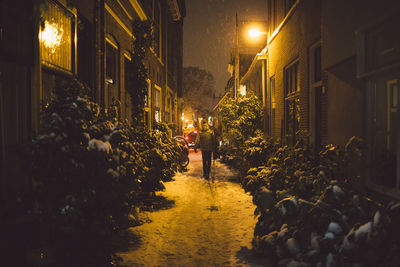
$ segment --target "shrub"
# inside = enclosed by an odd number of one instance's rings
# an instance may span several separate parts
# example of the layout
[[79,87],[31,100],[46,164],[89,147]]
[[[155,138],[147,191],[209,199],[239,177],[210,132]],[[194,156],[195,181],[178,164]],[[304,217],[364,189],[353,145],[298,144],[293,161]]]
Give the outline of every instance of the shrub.
[[[400,261],[396,254],[400,247],[399,238],[393,238],[392,234],[398,233],[396,224],[400,219],[399,212],[400,204],[391,204],[385,206],[365,196],[356,190],[354,181],[359,180],[359,175],[354,169],[360,162],[360,158],[363,147],[362,141],[358,138],[352,137],[346,145],[344,150],[336,146],[328,145],[320,153],[315,153],[306,146],[298,144],[294,147],[285,146],[272,150],[267,161],[263,161],[261,166],[250,168],[242,183],[245,190],[253,195],[253,201],[257,207],[255,213],[260,215],[254,231],[253,245],[257,251],[275,259],[281,265],[308,266],[351,266],[355,264],[362,266],[374,266],[382,264],[386,266],[397,266]],[[264,149],[266,140],[259,140],[251,144],[261,144],[258,149],[250,149],[257,155],[263,155],[262,151],[269,151]]]
[[143,128],[130,126],[126,121],[119,119],[118,103],[114,103],[107,111],[89,99],[88,94],[89,90],[77,81],[60,81],[55,89],[54,98],[43,107],[42,121],[40,134],[33,138],[31,163],[29,169],[34,182],[34,193],[38,203],[38,211],[40,219],[46,227],[47,239],[42,242],[55,244],[61,258],[67,262],[72,259],[86,259],[99,262],[87,262],[88,265],[99,265],[110,260],[110,240],[113,233],[129,225],[129,215],[132,208],[140,202],[139,196],[141,192],[154,192],[164,189],[162,182],[170,180],[179,167],[179,148],[166,134],[167,129],[152,131]]
[[243,152],[246,147],[245,142],[256,135],[261,135],[258,133],[262,128],[262,121],[263,123],[262,114],[263,114],[261,104],[256,96],[250,92],[250,93],[244,96],[239,96],[236,100],[229,98],[226,101],[221,107],[220,112],[224,129],[222,136],[223,141],[220,152],[224,161],[237,168],[241,171],[242,174],[245,174],[248,168],[248,163],[243,161],[244,156]]

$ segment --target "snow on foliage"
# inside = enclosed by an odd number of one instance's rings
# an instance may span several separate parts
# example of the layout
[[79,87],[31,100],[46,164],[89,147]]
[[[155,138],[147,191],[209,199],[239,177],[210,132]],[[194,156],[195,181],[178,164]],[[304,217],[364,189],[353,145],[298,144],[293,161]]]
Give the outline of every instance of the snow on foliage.
[[[53,236],[58,247],[74,250],[70,245],[70,240],[80,240],[84,234],[86,242],[96,242],[109,243],[106,239],[116,231],[128,227],[133,221],[129,215],[133,207],[141,205],[141,194],[146,195],[163,189],[163,182],[171,180],[176,171],[180,171],[179,156],[180,148],[168,135],[167,125],[158,126],[158,133],[139,126],[133,127],[119,117],[118,108],[103,109],[88,98],[88,88],[75,81],[62,81],[56,86],[54,96],[49,103],[43,106],[42,123],[40,132],[32,141],[28,173],[35,182],[34,194],[39,204],[40,220],[49,224],[43,228],[53,229],[51,233],[44,233]],[[68,255],[75,254],[68,250]],[[101,263],[94,266],[103,266]]]
[[107,153],[112,151],[112,149],[111,145],[108,141],[104,142],[100,140],[94,139],[90,139],[88,145],[89,150],[96,150],[100,152],[104,152]]
[[[357,182],[359,175],[355,170],[363,169],[358,166],[362,142],[356,138],[350,138],[345,151],[333,145],[327,146],[317,153],[299,142],[293,147],[277,145],[273,140],[257,136],[246,141],[241,140],[237,146],[242,148],[246,155],[239,164],[231,161],[234,167],[240,168],[247,167],[247,173],[241,181],[245,190],[253,195],[253,201],[257,206],[255,214],[259,216],[254,232],[253,244],[256,251],[275,258],[279,265],[310,266],[400,266],[400,259],[397,255],[400,250],[400,239],[394,236],[400,236],[400,232],[397,228],[400,223],[400,204],[384,204],[374,201],[357,190]],[[266,191],[271,192],[272,199],[264,197]],[[267,209],[265,207],[271,202],[276,204]],[[231,157],[232,149],[225,157]],[[297,240],[298,254],[294,245]]]

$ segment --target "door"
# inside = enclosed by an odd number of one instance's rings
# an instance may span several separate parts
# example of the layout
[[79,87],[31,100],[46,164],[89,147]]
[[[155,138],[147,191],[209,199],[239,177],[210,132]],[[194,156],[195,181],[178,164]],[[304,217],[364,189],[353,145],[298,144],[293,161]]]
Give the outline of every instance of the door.
[[400,190],[399,159],[400,155],[399,142],[399,126],[400,122],[399,113],[400,98],[399,85],[399,79],[394,75],[389,75],[377,79],[372,82],[372,95],[370,96],[372,108],[370,115],[369,121],[372,126],[369,134],[371,143],[370,159],[370,163],[372,171],[372,180],[378,184],[395,189]]

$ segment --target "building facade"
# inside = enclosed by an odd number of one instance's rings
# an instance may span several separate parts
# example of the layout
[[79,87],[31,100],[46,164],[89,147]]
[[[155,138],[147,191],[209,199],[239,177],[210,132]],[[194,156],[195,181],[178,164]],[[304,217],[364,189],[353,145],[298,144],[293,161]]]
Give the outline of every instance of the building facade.
[[285,144],[294,144],[297,140],[302,139],[315,148],[331,143],[344,146],[351,136],[363,137],[367,144],[366,168],[363,179],[370,189],[391,197],[400,198],[400,146],[399,119],[400,37],[396,32],[400,25],[399,15],[400,5],[398,1],[387,0],[383,1],[285,0],[268,0],[268,13],[266,17],[268,22],[268,39],[254,57],[244,75],[240,77],[240,87],[244,86],[262,97],[265,110],[265,133]]
[[[182,127],[179,123],[182,103],[182,31],[185,14],[185,0],[153,0],[149,1],[129,0],[57,0],[27,1],[19,0],[14,1],[0,0],[0,104],[1,198],[6,199],[13,196],[19,191],[27,191],[31,185],[20,173],[17,159],[20,145],[28,142],[34,133],[38,131],[40,120],[40,104],[50,98],[56,81],[58,77],[75,77],[90,87],[95,101],[106,108],[116,100],[121,103],[120,116],[127,119],[131,118],[130,96],[126,90],[128,68],[130,61],[134,58],[133,45],[135,38],[132,27],[134,20],[152,20],[154,27],[154,41],[145,63],[148,70],[148,94],[144,111],[145,123],[150,129],[153,122],[165,122],[171,125],[177,134]],[[41,4],[46,4],[46,9],[40,10]]]

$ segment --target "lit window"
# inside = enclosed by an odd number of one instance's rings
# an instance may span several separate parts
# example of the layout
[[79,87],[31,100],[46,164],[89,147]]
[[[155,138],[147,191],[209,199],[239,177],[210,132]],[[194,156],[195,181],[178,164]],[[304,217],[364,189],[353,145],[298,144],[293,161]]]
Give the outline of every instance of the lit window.
[[144,117],[144,121],[145,125],[149,128],[151,128],[151,107],[150,109],[151,103],[151,82],[148,78],[147,83],[148,87],[147,88],[147,93],[145,96],[145,100]]
[[245,94],[246,96],[246,85],[240,85],[240,95],[244,96]]
[[156,122],[161,122],[161,111],[160,107],[161,101],[161,95],[160,90],[156,89],[155,88],[154,95],[154,118]]
[[110,43],[108,42],[106,42],[106,82],[113,84],[116,82],[116,75],[117,59],[117,55],[118,51],[116,47]]
[[74,15],[62,6],[52,1],[48,1],[48,7],[43,15],[44,23],[43,27],[40,32],[39,38],[40,42],[41,58],[43,64],[52,67],[64,70],[65,71],[71,72],[75,71],[73,67],[74,62],[73,57],[75,53],[74,49],[75,31],[75,19]]

